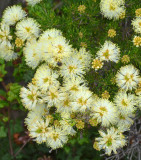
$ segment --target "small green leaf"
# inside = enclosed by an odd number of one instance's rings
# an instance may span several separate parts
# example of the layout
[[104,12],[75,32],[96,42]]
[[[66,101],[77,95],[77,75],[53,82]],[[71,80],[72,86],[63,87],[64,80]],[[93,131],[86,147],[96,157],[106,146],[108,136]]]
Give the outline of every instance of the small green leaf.
[[0,137],[3,138],[1,137],[6,137],[7,135],[7,133],[4,127],[2,125],[0,128]]
[[0,81],[3,81],[3,76],[4,78],[5,74],[7,74],[7,71],[5,69],[5,64],[1,64],[0,67]]
[[0,101],[0,108],[4,108],[4,107],[9,105],[8,102],[1,100]]
[[21,87],[18,83],[13,83],[10,87],[10,91],[8,92],[8,96],[7,100],[11,102],[15,100],[17,100],[19,102],[20,101],[19,98],[19,94]]
[[8,117],[3,117],[2,121],[3,120],[5,122],[9,121],[8,120]]

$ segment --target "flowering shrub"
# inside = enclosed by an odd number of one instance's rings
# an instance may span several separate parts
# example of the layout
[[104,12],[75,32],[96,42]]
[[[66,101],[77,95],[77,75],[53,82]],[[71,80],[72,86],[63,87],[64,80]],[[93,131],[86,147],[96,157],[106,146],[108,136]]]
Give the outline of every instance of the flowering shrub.
[[[27,0],[26,8],[22,8],[19,4],[9,7],[4,11],[0,25],[0,56],[1,60],[0,73],[0,80],[3,88],[0,92],[0,107],[2,112],[1,119],[0,136],[5,138],[8,133],[10,146],[10,155],[14,158],[21,154],[21,159],[28,159],[22,152],[23,147],[29,142],[41,144],[39,146],[44,145],[46,151],[48,147],[52,151],[63,147],[65,151],[68,155],[71,151],[69,145],[76,145],[77,141],[82,147],[87,142],[94,150],[88,149],[99,155],[99,151],[103,152],[106,157],[114,154],[118,154],[120,149],[129,146],[128,135],[135,119],[140,118],[141,100],[140,52],[141,42],[140,38],[141,28],[141,18],[140,9],[134,0],[135,9],[133,13],[129,13],[132,3],[126,4],[124,0],[102,0],[97,2],[90,0],[74,2],[65,0],[54,3],[52,0],[37,0],[35,1]],[[11,126],[14,120],[16,110],[21,110],[18,116],[27,112],[23,126],[19,125],[24,136],[20,135],[20,129],[13,131],[15,144],[24,144],[16,153],[13,150],[13,146],[11,138]],[[81,152],[75,159],[100,159],[100,156],[94,157],[94,155],[83,157]],[[9,83],[5,78],[8,71],[10,75],[10,67],[12,68],[12,75]],[[65,159],[62,154],[57,154],[58,158]],[[73,159],[73,156],[69,155],[67,159]],[[132,21],[128,20],[132,15]],[[6,123],[8,126],[8,131],[6,128]]]

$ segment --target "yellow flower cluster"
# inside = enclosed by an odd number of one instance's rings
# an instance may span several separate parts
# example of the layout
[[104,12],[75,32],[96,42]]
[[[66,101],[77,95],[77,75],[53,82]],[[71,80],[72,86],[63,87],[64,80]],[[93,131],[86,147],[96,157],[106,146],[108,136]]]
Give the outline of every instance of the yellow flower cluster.
[[130,57],[128,55],[124,55],[121,59],[121,62],[125,64],[126,64],[130,62]]
[[[136,33],[137,34],[141,34],[141,8],[137,9],[135,12],[136,16],[132,21],[133,28]],[[133,39],[133,44],[137,47],[141,47],[141,36],[139,35],[140,36],[136,35],[135,35]]]
[[141,17],[141,8],[139,8],[135,11],[136,17]]
[[105,90],[102,94],[102,98],[107,99],[111,98],[110,97],[110,96],[109,92]]
[[109,29],[108,32],[108,37],[111,37],[112,38],[116,36],[116,31],[113,29]]
[[94,59],[92,63],[92,68],[96,70],[102,68],[103,66],[103,62],[98,59]]
[[139,36],[134,36],[133,40],[133,44],[137,47],[141,47],[141,37]]
[[23,45],[23,40],[19,38],[16,38],[15,43],[16,47],[22,47]]
[[81,5],[78,7],[78,11],[81,13],[84,13],[86,9],[86,6],[85,5]]

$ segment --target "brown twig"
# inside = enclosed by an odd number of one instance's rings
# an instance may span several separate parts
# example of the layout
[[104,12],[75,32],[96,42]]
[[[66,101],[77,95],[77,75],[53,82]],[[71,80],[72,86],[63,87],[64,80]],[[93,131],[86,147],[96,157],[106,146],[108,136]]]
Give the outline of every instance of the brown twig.
[[[10,126],[10,113],[11,111],[9,105],[8,108],[8,135],[9,143],[10,153],[13,158],[14,153],[13,150],[11,137]],[[5,83],[2,81],[1,83],[6,92],[8,92],[8,90]]]
[[55,10],[63,5],[63,2],[60,2],[52,9]]
[[8,90],[5,83],[2,81],[1,83],[6,92],[8,92]]
[[22,150],[25,146],[31,139],[28,139],[21,147],[14,155],[13,157],[16,157]]
[[13,150],[11,137],[10,126],[10,107],[8,107],[8,136],[9,140],[10,152],[10,153],[12,157],[14,153]]

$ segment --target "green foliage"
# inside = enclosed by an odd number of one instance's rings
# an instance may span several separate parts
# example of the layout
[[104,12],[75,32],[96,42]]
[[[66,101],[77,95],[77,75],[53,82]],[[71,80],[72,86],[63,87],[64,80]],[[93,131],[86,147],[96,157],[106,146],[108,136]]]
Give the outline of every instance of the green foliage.
[[7,70],[6,72],[5,67],[4,60],[1,60],[0,58],[0,82],[3,81],[3,77],[7,74]]
[[8,106],[8,103],[6,101],[6,92],[2,90],[0,90],[0,108],[5,108],[3,107]]
[[15,101],[13,100],[18,100],[16,101],[20,102],[19,94],[21,86],[17,83],[14,83],[10,85],[10,89],[7,94],[8,96],[7,100],[10,102]]
[[3,127],[5,126],[1,126],[0,129],[0,138],[5,137],[7,136],[7,132],[5,128]]

